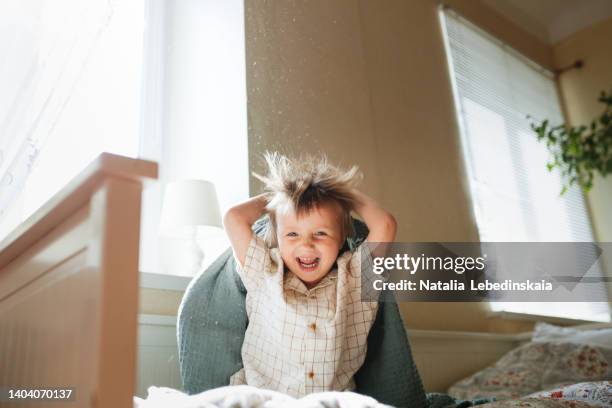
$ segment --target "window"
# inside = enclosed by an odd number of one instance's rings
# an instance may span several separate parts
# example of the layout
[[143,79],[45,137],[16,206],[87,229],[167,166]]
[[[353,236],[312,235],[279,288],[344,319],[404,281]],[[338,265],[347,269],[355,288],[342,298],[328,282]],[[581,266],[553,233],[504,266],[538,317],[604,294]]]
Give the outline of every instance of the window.
[[[182,179],[206,179],[215,183],[221,210],[248,197],[248,178],[244,11],[243,0],[183,2],[168,2],[159,0],[107,1],[92,0],[38,1],[9,0],[0,3],[0,49],[3,59],[0,63],[0,214],[0,240],[62,188],[102,151],[159,162],[159,183],[149,185],[143,193],[140,257],[140,271],[163,273],[159,253],[168,243],[160,242],[158,227],[164,183]],[[207,265],[229,245],[223,234],[212,238],[203,238]]]
[[[545,145],[538,142],[529,125],[528,114],[537,120],[548,119],[553,123],[562,123],[563,119],[552,74],[493,37],[489,35],[447,8],[441,14],[466,166],[470,184],[473,205],[481,241],[486,242],[593,242],[593,234],[584,200],[580,188],[573,188],[560,197],[561,181],[559,174],[547,170],[548,153]],[[495,302],[490,304],[493,309],[542,315],[550,315],[592,320],[609,320],[608,303],[521,303]],[[605,285],[589,285],[588,289],[599,293],[599,299],[605,298]],[[589,272],[589,276],[602,276],[601,268],[597,263]]]
[[0,10],[1,27],[0,44],[4,62],[0,64],[0,162],[0,239],[39,208],[103,151],[134,157],[138,157],[143,30],[144,24],[144,1],[117,2],[69,0],[60,2],[50,0],[36,2],[15,0],[1,3]]
[[[171,1],[147,0],[142,128],[140,153],[143,157],[160,163],[159,182],[144,191],[143,226],[141,234],[140,270],[146,272],[177,274],[175,270],[164,270],[160,262],[160,253],[187,242],[181,238],[160,237],[158,227],[164,183],[185,179],[206,179],[215,184],[221,210],[248,198],[249,192],[245,48],[244,25],[244,2],[240,0],[210,1]],[[200,237],[199,241],[205,252],[204,267],[210,264],[223,251],[230,246],[224,234],[213,237]]]

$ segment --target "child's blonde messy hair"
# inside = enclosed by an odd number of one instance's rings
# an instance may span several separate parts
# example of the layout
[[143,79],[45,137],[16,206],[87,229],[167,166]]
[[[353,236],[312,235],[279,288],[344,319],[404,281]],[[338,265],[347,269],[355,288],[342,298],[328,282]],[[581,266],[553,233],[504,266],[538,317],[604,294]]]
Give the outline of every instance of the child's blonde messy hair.
[[339,168],[330,164],[324,155],[319,157],[309,156],[302,156],[297,159],[291,159],[276,152],[267,152],[264,156],[268,169],[267,175],[263,176],[253,173],[255,177],[262,181],[268,194],[268,203],[266,207],[270,221],[265,231],[264,238],[270,246],[277,246],[276,229],[276,213],[293,209],[298,214],[311,211],[322,204],[333,203],[339,204],[342,210],[342,230],[343,238],[342,242],[353,233],[351,212],[354,208],[356,199],[351,190],[361,179],[362,175],[356,165],[347,170]]

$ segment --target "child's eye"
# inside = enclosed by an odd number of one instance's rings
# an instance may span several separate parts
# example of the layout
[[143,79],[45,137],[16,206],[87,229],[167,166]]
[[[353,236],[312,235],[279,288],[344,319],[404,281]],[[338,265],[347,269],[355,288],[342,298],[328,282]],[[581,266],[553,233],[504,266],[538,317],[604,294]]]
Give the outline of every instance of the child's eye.
[[315,233],[315,235],[320,236],[326,236],[327,234],[327,233],[323,231],[319,231]]
[[297,235],[298,234],[294,232],[290,232],[286,234],[286,236],[291,237],[296,237]]

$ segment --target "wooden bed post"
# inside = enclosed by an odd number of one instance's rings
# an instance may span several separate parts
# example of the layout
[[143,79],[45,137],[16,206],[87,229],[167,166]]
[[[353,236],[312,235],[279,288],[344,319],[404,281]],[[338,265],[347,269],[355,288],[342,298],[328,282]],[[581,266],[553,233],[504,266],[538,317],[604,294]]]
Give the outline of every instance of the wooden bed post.
[[[98,304],[99,339],[98,356],[107,356],[100,359],[98,369],[98,389],[103,391],[92,395],[92,407],[117,407],[125,405],[126,400],[131,401],[135,391],[137,327],[139,274],[138,266],[141,196],[141,183],[132,181],[112,178],[106,180],[102,186],[92,197],[91,208],[91,218],[95,221],[92,242],[88,249],[88,264],[100,267],[100,300]],[[125,350],[135,351],[130,353]]]

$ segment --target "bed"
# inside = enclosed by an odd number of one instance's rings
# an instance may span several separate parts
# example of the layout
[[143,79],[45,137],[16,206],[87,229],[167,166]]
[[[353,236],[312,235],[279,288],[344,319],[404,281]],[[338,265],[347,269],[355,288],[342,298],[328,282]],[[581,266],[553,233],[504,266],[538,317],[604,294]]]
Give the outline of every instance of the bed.
[[456,382],[449,387],[448,393],[454,397],[464,400],[470,400],[482,398],[494,398],[502,402],[492,405],[510,406],[517,401],[523,403],[528,400],[531,407],[545,407],[557,402],[561,406],[585,406],[612,407],[612,327],[608,324],[601,324],[578,327],[559,327],[539,321],[528,339],[504,354],[492,364]]
[[[138,308],[138,258],[140,226],[140,200],[143,184],[157,177],[156,163],[103,154],[58,194],[0,243],[0,386],[16,388],[71,388],[73,401],[53,401],[53,407],[102,407],[125,408],[133,406],[136,375],[136,339]],[[445,390],[460,377],[467,377],[462,390],[473,386],[469,381],[474,371],[491,365],[503,355],[523,345],[530,336],[437,332],[411,330],[410,334],[416,361],[428,389]],[[242,387],[211,390],[213,394],[188,396],[169,389],[153,388],[150,401],[140,400],[139,406],[166,406],[179,407],[198,398],[217,401],[214,406],[248,406],[256,397],[261,401],[277,398],[278,406],[299,406],[296,402],[282,403],[284,397],[260,390]],[[310,398],[307,402],[313,406],[322,401],[341,401],[335,406],[380,406],[373,400],[329,394]],[[537,403],[562,402],[551,397],[562,395],[564,391],[553,389],[537,395],[536,401],[511,399],[495,403],[499,406],[533,406]],[[0,407],[47,406],[39,401],[19,403],[0,401]],[[604,393],[610,385],[609,370],[597,379]],[[457,397],[471,399],[477,394],[460,394],[462,383],[454,385]],[[578,389],[566,389],[566,396],[576,396],[585,390],[578,384]],[[152,405],[165,399],[169,403]],[[579,406],[597,406],[581,402]]]
[[[135,360],[138,296],[138,260],[140,225],[140,200],[143,182],[157,178],[156,163],[106,154],[102,154],[69,184],[0,243],[0,385],[7,389],[71,389],[70,400],[53,401],[53,407],[101,407],[126,408],[132,405],[135,380]],[[6,395],[0,406],[47,406],[50,402],[6,400]],[[61,395],[45,393],[44,397]]]
[[[429,394],[430,407],[465,407],[469,401],[483,403],[482,408],[530,407],[535,408],[583,408],[612,406],[612,383],[609,370],[602,370],[605,366],[601,358],[594,358],[592,364],[581,369],[576,363],[580,361],[580,356],[590,356],[590,350],[604,341],[603,348],[611,339],[612,324],[588,324],[569,328],[539,325],[534,332],[515,334],[474,333],[419,330],[409,330],[413,353],[427,389],[448,392],[455,398],[439,394]],[[219,388],[203,393],[189,396],[172,389],[153,387],[149,389],[149,405],[143,400],[136,406],[144,408],[163,406],[181,407],[186,406],[243,407],[261,406],[256,402],[273,401],[278,406],[301,406],[295,401],[286,402],[284,396],[252,388]],[[306,401],[300,401],[304,406],[365,407],[378,407],[376,401],[355,397],[350,401],[340,399],[337,395],[313,395]],[[563,378],[558,377],[559,366],[569,374]],[[570,372],[578,367],[578,374]],[[547,328],[546,333],[542,333],[541,327]],[[507,376],[508,371],[518,374]],[[490,403],[491,397],[498,399]]]

